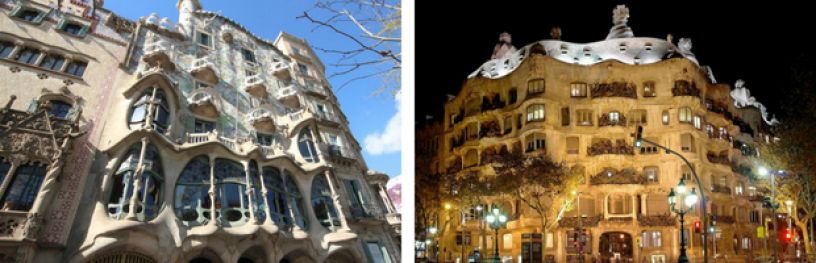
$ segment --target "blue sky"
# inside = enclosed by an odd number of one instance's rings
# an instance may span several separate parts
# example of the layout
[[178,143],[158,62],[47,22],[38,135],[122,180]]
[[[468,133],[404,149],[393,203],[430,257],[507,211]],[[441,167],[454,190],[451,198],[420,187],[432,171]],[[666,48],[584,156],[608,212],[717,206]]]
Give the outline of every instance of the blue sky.
[[[399,125],[398,101],[390,94],[374,95],[375,91],[382,86],[382,80],[375,78],[356,81],[340,90],[336,88],[352,77],[371,74],[374,70],[364,70],[348,76],[338,76],[329,80],[335,88],[335,93],[341,105],[341,109],[346,115],[350,123],[350,128],[354,136],[364,148],[363,153],[369,168],[385,172],[393,177],[400,174]],[[325,28],[316,29],[309,21],[295,18],[313,6],[313,1],[290,0],[258,1],[230,1],[200,0],[203,9],[219,13],[240,23],[259,37],[274,40],[281,30],[305,39],[313,45],[319,47],[331,47],[337,49],[350,49],[354,47],[349,40]],[[161,17],[168,17],[174,22],[178,22],[178,11],[175,6],[176,0],[144,0],[138,1],[110,0],[105,2],[104,8],[111,10],[122,16],[135,20],[154,12]],[[339,70],[330,65],[339,59],[334,55],[316,51],[321,60],[326,65],[327,77]],[[370,144],[386,145],[386,149],[366,146],[366,141]],[[355,29],[349,28],[342,28],[351,31]]]

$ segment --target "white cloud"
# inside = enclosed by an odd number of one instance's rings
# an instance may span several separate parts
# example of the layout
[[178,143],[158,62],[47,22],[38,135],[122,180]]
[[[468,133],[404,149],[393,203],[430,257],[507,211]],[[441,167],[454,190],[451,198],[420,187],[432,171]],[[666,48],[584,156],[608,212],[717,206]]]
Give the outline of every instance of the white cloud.
[[397,175],[389,179],[386,185],[387,190],[388,189],[392,188],[395,184],[397,184],[401,183],[401,175]]
[[383,131],[378,131],[368,134],[364,139],[365,150],[372,155],[380,155],[398,152],[401,150],[401,126],[400,95],[397,95],[395,101],[397,110],[395,114],[390,118]]

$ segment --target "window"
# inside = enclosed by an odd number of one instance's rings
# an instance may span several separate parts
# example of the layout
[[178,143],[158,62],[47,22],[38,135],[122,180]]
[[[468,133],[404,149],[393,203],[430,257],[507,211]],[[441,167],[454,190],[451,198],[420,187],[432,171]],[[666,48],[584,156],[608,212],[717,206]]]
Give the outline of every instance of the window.
[[346,193],[348,193],[351,201],[351,205],[350,209],[353,215],[358,218],[371,216],[373,214],[369,205],[369,201],[365,197],[361,187],[359,181],[355,180],[342,180],[345,187]]
[[[254,179],[247,183],[246,178],[247,174],[242,164],[231,160],[219,158],[215,160],[214,166],[211,167],[209,158],[202,155],[192,159],[185,167],[180,176],[176,185],[174,205],[177,215],[185,225],[193,226],[206,224],[214,217],[220,225],[229,226],[235,226],[244,224],[249,221],[250,209],[254,208],[257,213],[258,205],[249,203],[249,189],[252,188],[252,183],[258,183],[257,176],[257,166],[251,167],[249,175]],[[213,188],[215,194],[211,196],[207,193]],[[255,161],[251,161],[250,165],[256,165]],[[258,216],[265,216],[261,212]]]
[[571,83],[570,86],[570,93],[571,97],[586,97],[587,95],[587,84],[585,83],[580,82],[578,83]]
[[[565,246],[567,254],[576,254],[582,252],[584,255],[592,253],[592,237],[591,233],[585,233],[582,235],[578,234],[580,233],[573,230],[567,230],[566,233],[567,237],[566,238],[566,246]],[[581,236],[583,236],[583,242],[582,251],[580,251],[578,246],[572,245],[580,242]]]
[[527,107],[527,122],[538,121],[543,121],[545,117],[545,109],[544,105],[540,104],[535,104]]
[[65,72],[68,74],[74,75],[75,76],[82,77],[87,66],[87,63],[79,61],[71,61],[67,67]]
[[[111,194],[107,206],[109,216],[114,219],[120,220],[125,218],[129,213],[131,208],[135,207],[134,213],[139,221],[147,221],[151,220],[157,216],[161,205],[161,189],[164,176],[162,167],[161,158],[156,148],[152,145],[148,143],[145,153],[144,158],[140,160],[141,154],[142,143],[138,143],[133,145],[120,163],[119,167],[113,175],[113,180]],[[141,160],[145,169],[137,169]],[[131,203],[134,193],[137,193],[135,202]],[[138,185],[136,185],[135,178],[137,177],[141,178]]]
[[656,97],[655,81],[648,81],[643,83],[643,97]]
[[456,234],[456,245],[470,245],[471,243],[471,233],[469,232],[457,231]]
[[197,81],[195,81],[195,88],[198,89],[202,89],[209,88],[212,86],[208,84],[203,82]]
[[645,110],[632,110],[631,112],[630,110],[628,117],[629,125],[635,126],[642,125],[646,125],[647,123],[647,111]]
[[662,233],[659,231],[643,231],[641,235],[641,237],[643,248],[658,248],[662,247]]
[[50,108],[49,112],[49,116],[51,116],[59,118],[64,118],[68,117],[69,113],[71,112],[72,106],[71,104],[62,101],[56,100],[52,100],[50,101],[49,102]]
[[7,182],[8,187],[5,190],[0,201],[3,211],[15,210],[16,211],[28,211],[32,206],[39,192],[46,173],[47,165],[40,163],[28,163],[18,167],[10,178],[3,178],[11,181]]
[[0,156],[0,183],[4,181],[8,173],[11,168],[11,163],[7,161],[4,157]]
[[511,132],[513,127],[512,124],[512,116],[506,116],[504,120],[504,134],[507,134]]
[[516,88],[511,88],[508,93],[508,103],[511,104],[512,104],[516,103],[518,97]]
[[315,163],[319,161],[314,143],[310,129],[305,128],[300,131],[298,142],[299,152],[306,162]]
[[283,229],[288,229],[292,227],[296,220],[301,227],[305,227],[305,222],[302,217],[303,213],[302,209],[300,192],[297,187],[292,176],[285,171],[286,176],[281,177],[281,170],[275,167],[267,166],[262,168],[262,176],[263,184],[267,192],[265,199],[270,216],[274,223]]
[[577,125],[582,126],[591,126],[594,124],[593,123],[592,119],[593,115],[591,110],[587,110],[583,109],[581,110],[577,110],[576,113],[576,121]]
[[64,63],[64,59],[62,56],[51,54],[49,54],[44,58],[40,64],[40,67],[50,70],[55,71],[59,71],[61,70]]
[[544,93],[545,89],[545,80],[543,79],[535,79],[528,81],[528,95],[531,95]]
[[243,48],[242,49],[242,54],[245,61],[249,62],[256,63],[256,58],[254,52],[250,50]]
[[745,250],[751,250],[752,248],[752,241],[750,237],[743,237],[742,240],[742,249]]
[[722,139],[728,139],[729,137],[729,135],[727,129],[724,127],[719,127],[719,138]]
[[230,226],[242,225],[249,221],[249,211],[251,208],[248,193],[251,186],[246,180],[246,172],[243,165],[235,161],[219,158],[215,159],[214,174],[214,186],[215,194],[214,198],[216,211],[216,219],[220,224]]
[[275,142],[275,140],[273,136],[271,135],[259,133],[257,133],[256,136],[257,140],[259,145],[266,146],[272,146]]
[[738,195],[743,195],[743,191],[744,187],[742,182],[738,182],[736,186],[735,187],[735,194]]
[[654,166],[650,166],[648,167],[644,167],[643,171],[644,175],[645,178],[647,182],[659,182],[659,175],[658,171],[659,171],[658,167]]
[[2,41],[0,41],[0,58],[7,58],[10,56],[13,51],[15,47],[15,45],[10,42]]
[[706,124],[705,129],[706,132],[709,137],[711,138],[715,137],[714,131],[714,127],[710,124]]
[[[143,128],[148,118],[147,114],[152,110],[154,114],[151,118],[153,127],[151,127],[163,134],[169,126],[170,120],[170,108],[163,91],[158,88],[152,87],[145,90],[131,108],[130,118],[128,123],[131,129]],[[196,128],[198,128],[198,120],[196,123]]]
[[387,250],[384,245],[380,242],[376,241],[366,241],[366,252],[370,260],[368,261],[375,263],[392,263],[391,258]]
[[202,155],[194,158],[186,165],[179,177],[175,190],[174,210],[179,218],[188,225],[205,225],[210,220],[211,216],[212,203],[208,192],[210,188],[210,163],[208,157]]
[[317,174],[312,181],[311,194],[311,202],[314,213],[321,225],[328,228],[332,229],[340,227],[340,222],[334,202],[332,198],[332,191],[326,178],[322,173]]
[[198,45],[204,47],[208,48],[212,47],[212,39],[210,35],[210,34],[204,32],[198,31],[197,35],[196,36],[196,41]]
[[691,169],[688,165],[683,165],[682,167],[681,176],[682,174],[682,179],[688,182],[691,180],[693,175]]
[[302,51],[298,48],[293,46],[291,48],[293,53],[296,55],[303,55]]
[[75,36],[83,36],[87,30],[87,27],[76,23],[66,22],[61,28],[62,31]]
[[616,111],[612,111],[608,113],[608,117],[610,121],[610,122],[614,123],[618,123],[620,120],[620,113]]
[[42,12],[30,9],[24,9],[15,15],[15,17],[31,22],[37,23],[41,21],[43,19],[39,16],[41,16]]
[[619,215],[626,214],[630,214],[632,211],[632,200],[628,195],[624,194],[611,194],[609,198],[607,210],[610,214],[615,214]]
[[35,64],[41,52],[39,50],[28,47],[27,47],[18,53],[15,59],[16,61],[27,64],[31,64],[31,65]]
[[570,124],[570,112],[569,107],[563,107],[561,110],[561,116],[562,126],[569,126]]
[[298,71],[301,73],[305,75],[308,74],[308,67],[305,65],[301,63],[297,63]]
[[701,129],[701,117],[699,115],[695,115],[693,118],[693,124],[696,129]]
[[682,122],[687,123],[691,123],[692,121],[692,117],[691,108],[687,107],[683,107],[679,109],[679,121]]
[[692,152],[696,151],[695,148],[693,135],[687,133],[681,135],[681,150],[687,152]]
[[574,137],[567,137],[566,140],[567,150],[567,154],[578,154],[579,152],[579,139],[580,138],[572,136]]
[[503,249],[507,250],[512,249],[513,245],[512,238],[512,234],[508,233],[506,234],[505,235],[504,233],[502,242],[503,246]]
[[664,110],[662,113],[662,117],[661,118],[662,122],[664,125],[668,125],[670,120],[669,114],[668,110]]
[[194,133],[209,133],[214,131],[215,129],[215,123],[213,122],[202,120],[200,119],[196,119],[194,123]]
[[534,151],[540,149],[545,149],[545,135],[540,133],[535,133],[527,136],[526,141],[526,152],[529,152]]

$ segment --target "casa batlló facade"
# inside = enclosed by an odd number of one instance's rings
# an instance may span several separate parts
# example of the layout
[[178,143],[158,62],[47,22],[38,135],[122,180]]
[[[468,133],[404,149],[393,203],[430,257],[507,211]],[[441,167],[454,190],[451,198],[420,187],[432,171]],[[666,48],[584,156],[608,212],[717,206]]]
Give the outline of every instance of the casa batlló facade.
[[[485,212],[496,206],[506,212],[510,221],[498,233],[498,250],[503,262],[577,262],[582,255],[586,262],[673,262],[679,257],[680,235],[678,217],[670,211],[667,199],[670,190],[683,178],[688,186],[696,188],[690,168],[678,158],[649,145],[634,149],[632,134],[638,125],[644,127],[644,138],[676,150],[689,159],[701,180],[709,213],[716,216],[715,243],[709,242],[710,257],[718,262],[749,262],[761,253],[765,240],[757,238],[757,228],[772,217],[771,211],[763,208],[761,201],[771,191],[756,186],[749,180],[756,158],[755,144],[770,141],[767,129],[776,120],[768,119],[763,107],[745,107],[750,96],[740,80],[735,87],[716,82],[710,68],[701,65],[691,51],[691,39],[681,39],[675,44],[670,35],[665,39],[635,36],[627,24],[628,9],[621,5],[612,12],[614,25],[606,39],[591,43],[572,43],[560,40],[560,30],[553,30],[553,38],[532,43],[517,49],[512,45],[510,34],[502,34],[491,58],[467,79],[459,93],[445,104],[444,121],[417,132],[424,151],[433,155],[426,163],[430,174],[477,174],[492,176],[491,157],[516,150],[527,155],[546,155],[582,176],[571,210],[561,214],[553,231],[544,231],[537,213],[518,200],[487,196],[481,210],[477,205],[458,205],[455,197],[440,204],[430,226],[439,227],[435,235],[431,233],[421,257],[440,262],[464,262],[478,251],[483,259],[494,254],[494,231],[485,225]],[[701,235],[693,230],[693,224],[702,220],[699,204],[685,220],[691,262],[702,262]],[[583,242],[576,239],[579,227],[587,232]]]
[[198,0],[178,0],[179,23],[152,14],[133,22],[103,8],[102,1],[28,1],[0,0],[0,167],[2,206],[0,218],[0,262],[399,262],[399,215],[386,192],[387,175],[369,170],[324,73],[325,67],[305,40],[283,32],[273,41],[260,38],[230,18],[203,10]]

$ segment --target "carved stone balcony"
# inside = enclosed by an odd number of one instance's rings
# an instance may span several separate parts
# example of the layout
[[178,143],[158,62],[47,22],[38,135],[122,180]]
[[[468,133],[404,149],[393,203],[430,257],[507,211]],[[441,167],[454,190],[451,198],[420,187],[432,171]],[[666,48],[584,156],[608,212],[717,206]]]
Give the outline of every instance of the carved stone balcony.
[[269,94],[266,89],[266,85],[264,80],[257,74],[246,78],[243,85],[244,91],[254,96],[262,98],[266,98]]
[[687,96],[700,97],[700,90],[697,88],[695,83],[683,80],[675,81],[674,87],[672,89],[672,96]]
[[328,113],[322,112],[315,112],[315,117],[322,123],[326,125],[331,126],[339,127],[340,125],[340,120],[336,115]]
[[314,118],[314,114],[309,110],[305,109],[302,109],[297,111],[289,113],[288,115],[290,119],[290,121],[294,124],[310,118]]
[[707,152],[706,156],[709,162],[717,164],[729,165],[731,164],[728,155],[727,151],[724,151],[719,154],[717,154],[713,152]]
[[642,227],[648,227],[670,226],[674,226],[677,224],[676,217],[666,214],[664,215],[638,215],[638,221]]
[[589,156],[608,154],[634,155],[634,147],[626,143],[625,140],[620,139],[616,141],[614,145],[610,139],[602,139],[595,142],[590,146],[588,148],[587,152]]
[[298,97],[298,88],[295,84],[291,84],[282,88],[277,91],[275,95],[278,100],[283,104],[289,107],[294,108],[300,108],[300,101]]
[[215,118],[219,116],[219,109],[215,94],[216,92],[214,89],[210,88],[195,89],[188,98],[188,106],[191,111],[196,114],[207,117]]
[[480,138],[487,137],[498,137],[502,135],[502,133],[498,122],[494,120],[484,122],[480,124],[479,135]]
[[27,212],[19,211],[2,211],[0,214],[0,240],[19,240],[28,239],[32,240],[35,239],[39,226],[41,220],[36,216]]
[[328,144],[324,144],[323,148],[331,161],[336,163],[348,165],[356,162],[357,158],[356,152],[350,148],[336,145]]
[[364,223],[377,223],[381,222],[385,220],[384,216],[376,206],[372,204],[355,204],[350,207],[351,214],[353,219],[359,222]]
[[281,145],[277,144],[275,145],[266,146],[264,145],[255,145],[260,148],[259,149],[261,153],[265,158],[270,159],[276,156],[283,156],[281,155],[289,156],[294,159],[294,157],[284,149]]
[[175,66],[172,55],[173,50],[173,46],[168,42],[164,40],[161,40],[145,45],[143,58],[141,59],[151,67],[157,67],[164,70],[173,71],[175,70]]
[[615,82],[610,83],[606,83],[594,84],[591,87],[591,98],[612,97],[621,97],[637,99],[637,94],[635,85],[631,83]]
[[713,184],[711,190],[713,192],[718,193],[731,194],[731,188],[727,186],[715,184]]
[[281,61],[275,63],[272,68],[272,74],[277,77],[284,80],[290,80],[291,78],[291,74],[289,64],[283,61]]
[[618,120],[613,120],[609,118],[609,114],[604,114],[599,117],[598,121],[598,125],[599,127],[610,126],[626,126],[626,120],[625,116],[621,115],[619,115]]
[[276,128],[276,123],[274,118],[274,114],[271,110],[264,108],[256,108],[250,113],[248,117],[248,121],[258,130],[266,132],[275,132],[277,127]]
[[215,58],[211,55],[207,55],[194,60],[192,65],[191,74],[195,77],[213,84],[217,84],[220,80],[218,76],[219,74],[215,62]]
[[590,180],[591,185],[611,184],[643,184],[647,181],[643,176],[639,174],[632,168],[625,168],[620,171],[618,171],[611,169],[603,171],[594,176]]
[[579,226],[579,220],[581,220],[580,225],[584,227],[597,227],[602,218],[599,214],[598,216],[584,217],[578,218],[580,217],[564,217],[559,220],[558,223],[560,227],[574,228]]

